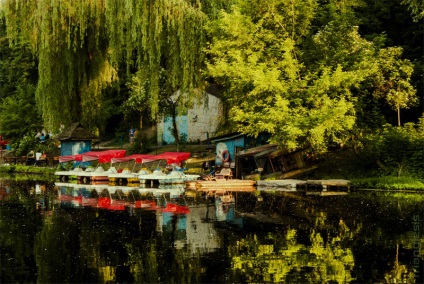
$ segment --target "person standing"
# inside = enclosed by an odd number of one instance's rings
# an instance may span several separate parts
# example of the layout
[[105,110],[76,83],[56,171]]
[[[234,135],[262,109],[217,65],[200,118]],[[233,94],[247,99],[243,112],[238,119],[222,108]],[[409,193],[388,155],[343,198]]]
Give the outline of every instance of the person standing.
[[135,130],[132,126],[129,131],[129,139],[131,145],[134,141],[135,135]]

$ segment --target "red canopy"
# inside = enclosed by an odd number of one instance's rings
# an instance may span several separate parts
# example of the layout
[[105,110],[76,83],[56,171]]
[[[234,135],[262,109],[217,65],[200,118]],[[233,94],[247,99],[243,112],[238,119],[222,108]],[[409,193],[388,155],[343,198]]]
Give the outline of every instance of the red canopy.
[[120,158],[113,158],[111,162],[113,163],[122,162],[126,162],[131,160],[135,160],[136,163],[150,162],[151,161],[158,160],[157,156],[153,155],[145,154],[134,154],[132,155]]
[[160,159],[165,159],[167,160],[167,164],[177,163],[181,163],[181,162],[186,160],[190,158],[190,152],[165,152],[156,156],[157,157]]
[[98,163],[103,163],[110,162],[112,158],[124,157],[126,153],[126,150],[107,150],[103,151],[91,151],[80,154],[65,156],[60,156],[59,158],[59,162],[67,162],[72,161],[85,162],[90,161],[97,160],[100,162]]
[[80,154],[71,155],[65,156],[61,156],[59,157],[59,161],[60,163],[64,162],[77,161],[82,161],[82,155],[85,154],[93,154],[98,152],[94,151],[90,151]]
[[85,162],[96,160],[100,163],[104,163],[111,162],[112,158],[121,158],[125,156],[126,152],[126,150],[105,150],[107,151],[93,152],[89,152],[82,154],[82,161]]

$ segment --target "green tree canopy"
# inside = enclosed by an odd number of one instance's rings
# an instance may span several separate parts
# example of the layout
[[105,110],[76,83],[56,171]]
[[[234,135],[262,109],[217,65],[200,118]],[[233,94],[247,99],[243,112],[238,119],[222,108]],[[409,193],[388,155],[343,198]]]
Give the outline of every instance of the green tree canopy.
[[[36,100],[46,126],[50,129],[58,128],[60,121],[67,123],[79,120],[89,127],[98,126],[99,117],[103,115],[103,90],[117,78],[117,68],[123,64],[131,74],[137,74],[146,90],[147,99],[152,116],[158,113],[158,97],[161,87],[175,91],[179,89],[185,91],[196,87],[200,82],[200,68],[203,58],[201,50],[204,39],[202,31],[205,15],[201,10],[201,1],[172,0],[147,1],[113,0],[93,1],[89,0],[75,1],[71,0],[53,1],[44,0],[34,1],[5,0],[3,4],[6,20],[8,35],[13,45],[23,41],[29,41],[32,49],[39,59],[39,79],[36,92]],[[166,86],[159,85],[161,69],[167,70],[167,79]],[[215,7],[210,4],[209,9]]]
[[5,136],[8,140],[12,140],[34,132],[42,123],[41,116],[37,109],[35,99],[35,92],[37,80],[37,63],[36,59],[31,52],[27,43],[18,44],[13,47],[9,47],[9,42],[6,36],[6,29],[5,22],[0,17],[0,113],[0,134]]
[[[360,38],[355,28],[347,26],[342,22],[331,22],[311,37],[309,50],[316,49],[315,58],[309,58],[308,62],[302,60],[301,44],[307,44],[303,37],[311,27],[311,21],[316,15],[316,1],[309,1],[295,4],[291,1],[281,0],[277,1],[254,1],[257,11],[264,12],[252,14],[253,10],[244,10],[245,3],[250,1],[244,1],[230,13],[223,13],[222,18],[210,25],[209,32],[213,39],[209,51],[212,58],[208,65],[208,72],[234,95],[227,100],[231,107],[231,118],[237,122],[239,131],[254,136],[263,130],[273,134],[272,142],[291,148],[295,148],[306,143],[313,145],[316,150],[324,150],[328,143],[343,141],[345,133],[351,129],[355,122],[354,100],[350,91],[351,87],[360,83],[369,72],[370,67],[367,62],[373,53],[368,43]],[[355,56],[347,56],[350,53],[358,54]],[[345,40],[346,44],[341,43],[341,39]],[[348,57],[351,62],[345,62]]]

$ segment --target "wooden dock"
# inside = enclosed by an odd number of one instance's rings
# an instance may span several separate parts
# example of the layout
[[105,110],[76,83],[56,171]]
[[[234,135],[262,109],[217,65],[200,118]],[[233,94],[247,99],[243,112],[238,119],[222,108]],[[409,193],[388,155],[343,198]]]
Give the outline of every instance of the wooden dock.
[[308,191],[307,190],[306,195],[324,196],[333,196],[346,195],[349,193],[346,191]]
[[351,185],[350,181],[349,180],[339,179],[330,179],[328,180],[306,180],[306,191],[310,192],[311,191],[342,191],[350,191]]
[[301,187],[302,188],[306,187],[306,182],[302,180],[290,179],[285,179],[281,180],[263,180],[257,181],[257,189],[260,190],[276,190],[291,191],[295,191]]
[[251,180],[228,179],[218,179],[216,180],[201,180],[186,182],[186,189],[193,190],[201,191],[211,193],[223,192],[232,191],[236,192],[240,191],[249,192],[257,190],[255,189],[256,181]]
[[320,180],[298,180],[294,179],[272,180],[263,180],[257,181],[251,180],[227,179],[219,179],[215,180],[201,180],[186,182],[185,189],[207,192],[234,191],[253,191],[257,190],[264,191],[280,191],[301,192],[305,192],[309,195],[338,195],[349,192],[351,187],[351,184],[349,180],[338,179]]

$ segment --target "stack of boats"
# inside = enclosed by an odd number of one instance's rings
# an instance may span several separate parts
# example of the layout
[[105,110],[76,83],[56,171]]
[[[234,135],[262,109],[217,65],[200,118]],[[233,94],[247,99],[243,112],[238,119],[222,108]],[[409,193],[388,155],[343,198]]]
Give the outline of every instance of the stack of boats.
[[[104,151],[92,151],[77,155],[59,156],[59,163],[72,163],[72,169],[58,171],[54,173],[60,181],[76,180],[83,183],[106,183],[122,185],[143,184],[153,186],[160,184],[183,184],[189,181],[197,180],[201,175],[190,175],[183,172],[182,166],[190,156],[190,152],[166,152],[158,155],[136,154],[125,156],[126,150],[106,150]],[[91,166],[93,162],[97,163],[96,167]],[[90,162],[89,166],[84,167],[80,165],[86,165]],[[152,167],[156,169],[151,171]]]

